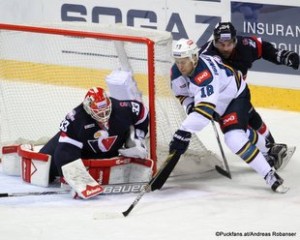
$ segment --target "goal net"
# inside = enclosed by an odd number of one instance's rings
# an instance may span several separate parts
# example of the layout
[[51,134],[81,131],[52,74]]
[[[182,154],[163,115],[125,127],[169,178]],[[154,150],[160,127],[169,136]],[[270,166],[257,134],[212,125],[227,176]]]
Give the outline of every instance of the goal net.
[[[168,154],[168,145],[174,133],[186,116],[178,101],[172,94],[170,88],[169,73],[172,62],[171,55],[172,36],[168,32],[149,29],[128,27],[117,25],[88,24],[84,25],[70,24],[60,24],[48,26],[24,26],[0,24],[0,147],[16,143],[44,143],[58,131],[59,124],[66,114],[82,101],[87,90],[94,86],[100,86],[109,90],[104,79],[113,71],[119,69],[131,69],[137,87],[142,94],[143,101],[148,106],[150,113],[149,139],[148,146],[151,158],[157,161],[158,167]],[[181,159],[174,172],[180,173],[187,171],[203,172],[213,169],[215,165],[221,165],[218,157],[206,148],[198,138],[194,136],[187,152]]]

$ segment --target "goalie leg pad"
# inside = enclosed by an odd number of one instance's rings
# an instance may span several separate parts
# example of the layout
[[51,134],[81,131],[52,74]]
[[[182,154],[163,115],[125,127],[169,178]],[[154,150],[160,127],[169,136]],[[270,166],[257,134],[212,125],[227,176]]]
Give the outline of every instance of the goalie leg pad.
[[92,177],[86,169],[81,159],[72,162],[64,165],[63,167],[62,165],[62,171],[64,178],[64,179],[72,188],[78,195],[80,198],[87,199],[98,195],[102,193],[103,189],[99,183],[93,178]]
[[142,182],[148,182],[152,176],[153,172],[154,161],[151,159],[129,158],[120,156],[122,157],[109,158],[107,159],[83,159],[84,166],[88,169],[89,174],[101,185],[114,184],[122,184]]
[[3,146],[2,149],[2,165],[3,173],[7,175],[16,176],[20,176],[21,174],[21,159],[17,152],[19,145],[13,145],[9,146]]
[[33,151],[31,146],[27,144],[23,144],[18,147],[18,154],[21,158],[21,168],[22,172],[21,176],[23,180],[24,181],[31,184],[43,187],[48,187],[49,183],[50,166],[51,162],[51,157],[50,155],[37,152]]

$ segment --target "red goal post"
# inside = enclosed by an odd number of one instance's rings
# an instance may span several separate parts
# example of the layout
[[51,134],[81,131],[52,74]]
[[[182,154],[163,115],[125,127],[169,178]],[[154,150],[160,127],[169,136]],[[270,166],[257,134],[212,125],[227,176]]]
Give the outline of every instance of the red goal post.
[[[0,82],[1,95],[0,100],[0,146],[30,141],[34,143],[40,141],[40,137],[48,138],[54,135],[60,122],[68,111],[81,102],[87,89],[98,84],[107,89],[104,79],[112,71],[123,67],[124,63],[129,65],[138,87],[142,93],[144,102],[148,105],[150,114],[149,143],[150,158],[156,161],[158,159],[163,160],[167,155],[169,141],[185,116],[183,109],[171,93],[169,79],[169,73],[172,62],[171,53],[172,38],[170,33],[163,31],[130,27],[120,25],[84,24],[66,24],[55,24],[47,26],[32,26],[0,24]],[[214,165],[219,163],[217,156],[206,148],[198,138],[192,140],[190,150],[186,153],[186,158],[192,161],[201,162],[201,170],[212,169]],[[124,53],[120,54],[113,43],[122,43]]]
[[44,34],[51,34],[67,36],[105,39],[113,41],[126,41],[130,42],[143,43],[147,45],[148,69],[148,78],[149,100],[149,105],[153,105],[149,110],[152,120],[150,123],[149,131],[150,133],[150,158],[156,162],[157,158],[155,150],[156,142],[155,126],[156,120],[155,110],[154,93],[155,86],[154,79],[154,43],[152,39],[142,37],[114,35],[110,34],[99,33],[91,32],[84,32],[76,30],[60,29],[47,28],[43,27],[28,26],[18,25],[0,24],[0,29],[10,30],[15,31],[39,33]]

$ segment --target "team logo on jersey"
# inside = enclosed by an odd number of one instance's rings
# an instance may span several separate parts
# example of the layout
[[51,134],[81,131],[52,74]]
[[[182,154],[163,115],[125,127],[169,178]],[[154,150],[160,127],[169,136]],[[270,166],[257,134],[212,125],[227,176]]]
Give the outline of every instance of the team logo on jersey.
[[206,80],[209,80],[212,76],[209,70],[205,69],[207,70],[205,70],[201,72],[197,75],[196,75],[194,79],[195,79],[195,81],[198,85],[202,85]]
[[229,126],[230,125],[236,124],[238,123],[238,119],[237,114],[238,113],[234,112],[232,113],[231,113],[227,115],[226,115],[223,117],[222,117],[221,121],[222,119],[221,125],[222,123],[222,128],[225,127]]
[[115,142],[117,138],[117,136],[111,136],[107,138],[100,140],[102,139],[98,139],[98,144],[99,148],[102,152],[106,152],[109,151]]
[[105,152],[109,151],[115,142],[117,138],[117,136],[109,136],[108,132],[103,130],[99,130],[94,134],[94,138],[97,139],[98,139],[98,145],[99,149],[103,152]]
[[94,138],[97,139],[101,137],[103,139],[108,137],[109,135],[107,131],[103,130],[100,130],[94,133]]

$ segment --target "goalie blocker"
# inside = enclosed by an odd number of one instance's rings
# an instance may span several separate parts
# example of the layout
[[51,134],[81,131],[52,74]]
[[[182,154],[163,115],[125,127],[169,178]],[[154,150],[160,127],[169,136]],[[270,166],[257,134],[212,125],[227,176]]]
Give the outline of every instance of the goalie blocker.
[[[62,168],[65,182],[67,182],[80,197],[86,199],[100,194],[103,190],[101,185],[136,183],[141,183],[149,181],[153,173],[154,162],[150,159],[142,159],[121,156],[107,159],[79,159],[63,166]],[[17,176],[21,176],[23,181],[37,186],[48,187],[49,183],[49,175],[51,160],[51,156],[34,151],[31,145],[23,144],[25,145],[20,145],[4,146],[2,149],[3,156],[2,160],[3,168],[3,172],[8,175]]]

